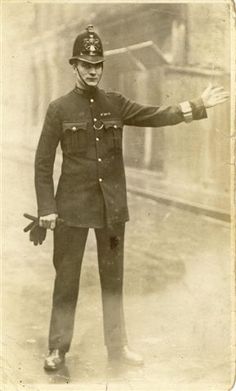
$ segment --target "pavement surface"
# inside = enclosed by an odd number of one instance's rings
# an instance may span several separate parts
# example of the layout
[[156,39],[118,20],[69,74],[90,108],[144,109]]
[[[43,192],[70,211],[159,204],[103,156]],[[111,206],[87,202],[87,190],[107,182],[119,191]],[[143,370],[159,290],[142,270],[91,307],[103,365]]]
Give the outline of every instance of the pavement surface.
[[232,296],[234,280],[232,276],[232,261],[230,253],[230,225],[226,223],[129,194],[129,201],[131,221],[127,224],[125,254],[125,312],[130,346],[143,355],[145,362],[143,367],[137,368],[108,362],[103,342],[102,313],[94,232],[90,231],[83,263],[80,294],[77,309],[73,343],[66,361],[66,366],[56,373],[48,374],[43,369],[43,363],[47,348],[47,342],[54,274],[51,258],[52,248],[52,232],[48,232],[47,239],[42,246],[33,247],[23,229],[27,222],[23,216],[24,212],[35,214],[36,206],[33,183],[33,164],[24,158],[24,152],[20,150],[15,155],[7,151],[4,157],[3,178],[3,290],[3,390],[82,390],[124,391],[128,390],[159,391],[225,391],[232,387],[234,376],[232,305]]

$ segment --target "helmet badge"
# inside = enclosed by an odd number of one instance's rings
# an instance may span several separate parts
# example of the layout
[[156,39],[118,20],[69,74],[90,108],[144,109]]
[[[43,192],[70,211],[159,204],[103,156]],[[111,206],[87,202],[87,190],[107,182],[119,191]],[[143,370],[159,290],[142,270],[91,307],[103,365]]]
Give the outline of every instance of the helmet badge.
[[85,52],[89,52],[89,55],[96,55],[101,49],[100,41],[94,35],[94,29],[93,25],[89,25],[86,29],[87,30],[89,34],[89,38],[85,38],[83,41],[83,48]]
[[85,38],[83,41],[83,46],[85,51],[88,52],[89,52],[90,55],[94,55],[101,50],[101,48],[99,40],[95,38],[93,34],[91,34],[90,33],[89,38]]

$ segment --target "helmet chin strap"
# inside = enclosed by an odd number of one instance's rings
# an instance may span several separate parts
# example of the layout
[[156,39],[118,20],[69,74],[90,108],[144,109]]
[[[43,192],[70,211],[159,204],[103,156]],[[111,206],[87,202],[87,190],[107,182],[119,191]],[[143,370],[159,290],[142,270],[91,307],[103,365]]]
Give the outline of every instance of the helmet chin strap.
[[86,82],[82,77],[80,73],[78,67],[77,69],[77,65],[75,68],[79,77],[82,82],[82,83],[85,88],[85,89],[89,90],[95,88],[91,86],[86,83]]

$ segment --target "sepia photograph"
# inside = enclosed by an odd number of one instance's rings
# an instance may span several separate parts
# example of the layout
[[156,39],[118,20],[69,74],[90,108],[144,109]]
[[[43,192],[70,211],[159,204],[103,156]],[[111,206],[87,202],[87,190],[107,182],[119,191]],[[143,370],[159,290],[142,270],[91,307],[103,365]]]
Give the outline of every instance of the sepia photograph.
[[159,1],[151,2],[9,1],[2,1],[1,58],[2,91],[1,108],[1,272],[2,277],[1,346],[1,390],[8,391],[230,391],[235,385],[235,118],[235,65],[236,40],[235,35],[236,8],[234,1]]

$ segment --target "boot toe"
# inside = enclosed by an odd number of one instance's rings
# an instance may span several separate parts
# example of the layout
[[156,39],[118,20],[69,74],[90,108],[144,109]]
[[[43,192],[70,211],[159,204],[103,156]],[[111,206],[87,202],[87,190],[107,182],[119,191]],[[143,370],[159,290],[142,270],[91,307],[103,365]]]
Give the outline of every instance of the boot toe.
[[61,368],[63,365],[65,361],[65,354],[62,353],[57,349],[50,351],[44,362],[44,369],[50,371],[55,371]]

